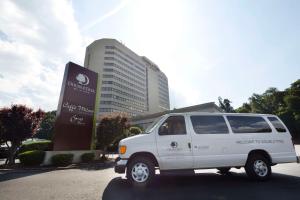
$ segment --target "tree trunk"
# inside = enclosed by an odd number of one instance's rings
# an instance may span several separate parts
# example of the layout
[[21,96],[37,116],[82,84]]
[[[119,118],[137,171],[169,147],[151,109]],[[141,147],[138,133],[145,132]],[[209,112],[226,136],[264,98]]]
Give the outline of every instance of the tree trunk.
[[103,151],[101,159],[103,160],[106,160],[107,147],[105,147],[104,146]]
[[15,164],[15,155],[18,148],[20,144],[20,142],[11,142],[11,146],[9,150],[8,165],[12,165]]
[[[7,155],[5,163],[5,165],[7,165],[9,160],[9,155]],[[7,140],[5,143],[10,153],[10,145],[9,147]]]

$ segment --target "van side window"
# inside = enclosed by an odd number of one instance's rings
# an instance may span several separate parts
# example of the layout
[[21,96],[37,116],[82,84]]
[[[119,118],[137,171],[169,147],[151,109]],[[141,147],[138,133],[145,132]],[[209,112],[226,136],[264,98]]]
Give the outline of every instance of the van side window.
[[164,123],[160,126],[159,131],[159,135],[181,135],[186,134],[186,127],[185,123],[184,118],[183,116],[171,116],[167,118]]
[[190,116],[191,120],[195,133],[200,134],[220,134],[229,133],[228,128],[226,124],[225,120],[223,116],[213,116],[207,115],[209,116],[205,116],[199,115],[201,116]]
[[262,117],[258,116],[227,116],[227,118],[234,133],[264,133],[273,132],[268,124]]
[[274,127],[278,132],[286,132],[286,130],[282,123],[275,117],[268,117],[268,119]]

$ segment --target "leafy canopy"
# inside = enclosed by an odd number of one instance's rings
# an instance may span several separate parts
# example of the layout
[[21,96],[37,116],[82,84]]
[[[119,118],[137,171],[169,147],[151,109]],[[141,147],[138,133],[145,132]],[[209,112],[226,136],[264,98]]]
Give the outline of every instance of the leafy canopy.
[[0,136],[1,136],[0,141],[6,143],[10,142],[9,151],[9,163],[12,164],[14,163],[14,156],[16,152],[22,141],[33,136],[39,128],[40,123],[44,116],[44,112],[40,109],[34,112],[32,109],[24,105],[13,105],[10,107],[5,107],[0,109],[0,126],[1,124],[0,131],[1,131]]
[[244,104],[240,107],[234,111],[241,113],[246,113],[250,112],[255,113],[259,113],[274,114],[280,117],[287,126],[292,135],[294,139],[300,139],[300,79],[292,83],[290,87],[283,91],[279,91],[278,89],[272,87],[268,89],[262,94],[254,94],[249,98],[249,102]]
[[39,127],[40,123],[44,116],[44,112],[40,109],[35,112],[34,113],[33,109],[29,108],[24,105],[13,105],[9,108],[5,107],[5,108],[0,109],[0,113],[1,135],[1,139],[5,142],[9,141],[13,143],[16,142],[20,142],[26,139],[31,137],[35,134]]
[[35,136],[37,138],[41,139],[52,140],[53,138],[54,129],[54,125],[56,117],[56,111],[45,112],[45,116],[40,125],[40,127]]
[[106,150],[108,146],[112,144],[128,132],[129,124],[129,120],[126,114],[111,113],[113,114],[108,114],[103,116],[100,120],[100,122],[97,127],[97,145],[100,149],[105,150]]

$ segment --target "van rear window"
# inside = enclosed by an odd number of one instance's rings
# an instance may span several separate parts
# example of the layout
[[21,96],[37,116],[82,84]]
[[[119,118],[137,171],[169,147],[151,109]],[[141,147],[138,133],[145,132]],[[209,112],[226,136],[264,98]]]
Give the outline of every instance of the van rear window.
[[227,116],[227,118],[234,133],[265,133],[272,132],[271,128],[270,127],[266,121],[261,117],[257,116]]
[[282,123],[275,117],[268,117],[268,119],[274,127],[278,132],[286,132],[286,130]]
[[228,128],[225,121],[223,116],[213,116],[207,115],[209,116],[204,116],[200,115],[202,116],[192,116],[190,117],[192,122],[193,128],[196,134],[220,134],[229,133]]

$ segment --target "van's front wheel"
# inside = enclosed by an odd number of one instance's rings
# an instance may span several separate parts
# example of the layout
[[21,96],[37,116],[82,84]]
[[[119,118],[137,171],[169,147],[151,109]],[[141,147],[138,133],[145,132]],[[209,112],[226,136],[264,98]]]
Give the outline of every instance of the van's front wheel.
[[155,167],[151,159],[150,159],[146,157],[136,157],[129,163],[126,174],[128,180],[135,186],[140,187],[144,187],[148,185],[152,180],[155,174]]
[[270,177],[272,172],[271,170],[271,166],[269,160],[263,156],[258,154],[259,155],[254,155],[249,158],[246,164],[245,169],[246,172],[249,177],[258,180],[266,180]]

